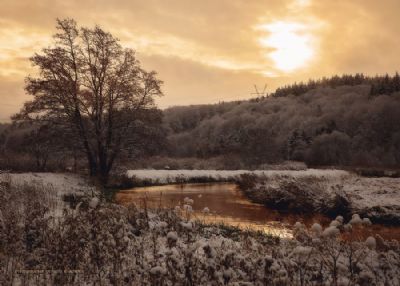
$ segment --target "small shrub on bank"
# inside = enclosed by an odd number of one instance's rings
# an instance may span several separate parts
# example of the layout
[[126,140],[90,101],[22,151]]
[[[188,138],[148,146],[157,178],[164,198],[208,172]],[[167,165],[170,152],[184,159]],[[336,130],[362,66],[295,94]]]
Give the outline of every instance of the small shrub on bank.
[[369,177],[385,177],[396,178],[400,178],[400,170],[388,170],[381,168],[378,169],[374,168],[359,168],[355,170],[360,176]]
[[255,187],[258,180],[258,176],[254,174],[250,173],[244,173],[246,174],[241,174],[237,180],[237,183],[241,190],[249,190]]
[[256,202],[278,210],[302,213],[321,213],[331,217],[335,217],[339,214],[343,215],[347,218],[351,215],[352,207],[350,200],[343,190],[340,184],[329,186],[325,177],[309,176],[299,177],[282,175],[266,176],[259,176],[252,174],[244,174],[239,177],[238,183],[239,187],[244,191],[249,198]]

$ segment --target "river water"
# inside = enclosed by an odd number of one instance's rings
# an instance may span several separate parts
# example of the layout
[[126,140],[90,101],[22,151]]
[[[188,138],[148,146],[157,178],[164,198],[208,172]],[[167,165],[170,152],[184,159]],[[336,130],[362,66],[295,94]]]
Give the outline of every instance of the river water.
[[[121,204],[126,205],[133,203],[143,208],[144,200],[148,208],[152,209],[163,208],[173,208],[177,206],[182,206],[183,202],[186,197],[193,200],[193,216],[206,222],[219,223],[223,223],[244,228],[248,228],[262,231],[283,237],[291,237],[294,222],[299,221],[309,226],[316,222],[325,225],[329,225],[330,219],[321,215],[306,215],[283,213],[268,208],[263,205],[254,203],[247,199],[237,186],[236,184],[228,183],[208,183],[206,184],[176,184],[159,186],[141,187],[121,191],[116,194],[116,201]],[[383,237],[387,239],[396,239],[400,240],[400,228],[396,227],[386,227],[378,225],[374,225],[363,230],[360,235],[364,237],[374,233],[378,233]],[[204,208],[208,208],[210,212],[204,213]]]

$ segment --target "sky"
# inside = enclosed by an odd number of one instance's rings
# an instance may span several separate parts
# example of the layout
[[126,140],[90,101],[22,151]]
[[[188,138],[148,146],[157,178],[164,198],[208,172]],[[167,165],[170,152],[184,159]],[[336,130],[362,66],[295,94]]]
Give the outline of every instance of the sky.
[[178,105],[199,104],[246,99],[254,96],[254,84],[261,90],[266,83],[269,93],[283,85],[311,78],[319,78],[336,74],[360,72],[371,75],[400,71],[400,19],[398,15],[400,0],[252,0],[114,0],[0,0],[0,121],[7,121],[9,116],[17,112],[25,101],[32,97],[24,92],[24,77],[36,73],[29,61],[29,57],[50,45],[55,29],[56,18],[74,18],[79,25],[91,27],[97,24],[120,39],[122,46],[135,49],[143,67],[148,70],[155,70],[164,82],[163,91],[165,95],[156,102],[162,108]]

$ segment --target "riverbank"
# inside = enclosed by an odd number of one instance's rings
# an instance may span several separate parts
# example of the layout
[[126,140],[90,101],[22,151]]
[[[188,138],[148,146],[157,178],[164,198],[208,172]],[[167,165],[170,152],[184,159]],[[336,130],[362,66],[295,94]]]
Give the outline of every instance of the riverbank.
[[[372,236],[365,240],[357,237],[357,228],[369,228],[369,223],[356,217],[349,223],[338,217],[326,229],[315,223],[310,229],[297,222],[295,226],[294,239],[276,239],[261,232],[244,231],[231,227],[204,224],[192,217],[192,201],[184,200],[181,207],[173,210],[151,210],[133,206],[122,206],[100,200],[96,192],[85,192],[84,181],[74,176],[49,174],[10,174],[11,182],[1,177],[0,196],[0,265],[2,273],[0,284],[23,283],[34,285],[46,282],[54,285],[64,283],[114,285],[118,284],[149,285],[203,285],[211,283],[218,285],[235,284],[240,285],[263,284],[296,285],[310,284],[369,285],[384,283],[391,285],[399,285],[400,269],[399,243],[387,241],[378,236]],[[42,200],[50,194],[57,194],[54,198],[61,199],[65,193],[82,195],[79,202],[73,205],[65,202],[60,217],[55,220],[48,204],[51,200]],[[29,275],[31,270],[53,269],[53,276],[45,277],[41,274]],[[31,184],[29,180],[38,181],[37,177],[44,182]],[[347,238],[345,244],[340,237]]]
[[[283,238],[293,238],[293,225],[297,222],[301,222],[310,228],[315,222],[319,223],[324,227],[329,226],[331,219],[325,215],[319,213],[287,211],[283,212],[264,205],[252,202],[239,188],[236,183],[226,183],[218,182],[216,183],[174,184],[156,186],[138,187],[131,189],[118,191],[114,198],[116,203],[128,206],[133,203],[142,208],[153,209],[173,209],[176,207],[182,207],[182,203],[186,200],[191,202],[192,214],[194,218],[210,223],[220,223],[245,229],[259,230],[269,234]],[[400,227],[386,226],[375,224],[370,227],[360,234],[364,239],[373,234],[378,234],[386,239],[395,239],[400,240]]]
[[239,184],[246,195],[253,201],[281,211],[319,213],[335,218],[338,214],[350,218],[352,214],[357,213],[369,218],[376,223],[391,225],[400,225],[400,178],[380,177],[363,177],[354,173],[342,170],[318,169],[296,170],[256,170],[252,171],[246,170],[129,170],[123,177],[122,189],[129,189],[133,187],[173,184],[220,182],[234,182]]
[[200,183],[223,182],[237,182],[243,174],[253,174],[258,176],[267,175],[281,175],[293,177],[303,176],[305,175],[335,177],[347,176],[350,173],[340,170],[333,170],[311,169],[303,170],[299,171],[295,170],[164,170],[143,169],[129,170],[124,174],[115,180],[118,183],[116,184],[126,188],[172,184],[187,183]]
[[299,171],[296,176],[281,173],[243,174],[238,182],[245,194],[253,201],[282,211],[297,212],[310,212],[321,213],[333,217],[338,215],[342,215],[348,218],[357,213],[369,218],[375,223],[380,223],[390,225],[400,225],[400,178],[369,178],[342,171],[339,173],[335,172],[327,175],[303,172]]

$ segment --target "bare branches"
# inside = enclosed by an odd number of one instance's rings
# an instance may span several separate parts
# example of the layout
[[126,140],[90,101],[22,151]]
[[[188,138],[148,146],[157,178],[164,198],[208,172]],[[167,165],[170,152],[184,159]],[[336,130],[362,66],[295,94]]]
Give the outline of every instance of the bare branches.
[[40,76],[36,78],[30,77],[26,78],[26,91],[34,97],[32,101],[26,104],[19,114],[14,117],[15,120],[58,120],[63,119],[66,127],[74,129],[87,155],[92,175],[96,175],[99,169],[106,170],[100,175],[106,178],[116,156],[129,140],[136,114],[140,110],[146,110],[154,107],[154,97],[162,95],[161,89],[162,81],[158,80],[154,71],[148,72],[141,68],[133,50],[124,48],[120,45],[119,40],[97,26],[93,28],[79,28],[73,19],[58,19],[53,46],[42,50],[41,54],[36,54],[29,60],[40,70]]

